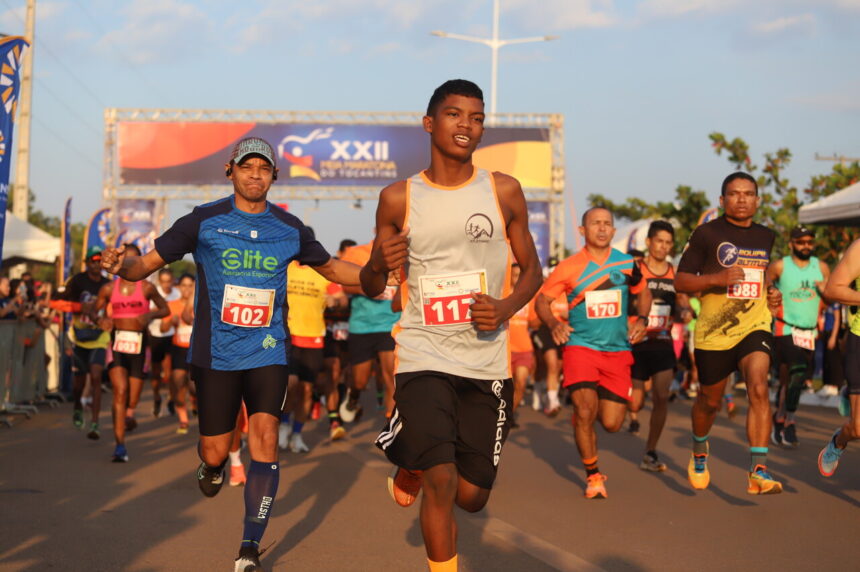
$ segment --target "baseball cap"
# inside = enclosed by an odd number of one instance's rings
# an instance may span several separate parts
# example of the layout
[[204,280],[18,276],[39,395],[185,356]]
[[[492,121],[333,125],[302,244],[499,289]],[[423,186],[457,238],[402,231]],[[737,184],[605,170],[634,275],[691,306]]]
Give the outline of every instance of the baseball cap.
[[811,230],[803,225],[798,225],[790,231],[790,239],[797,239],[806,236],[814,237],[815,233]]
[[86,259],[90,259],[95,256],[100,256],[101,255],[103,250],[101,247],[97,246],[92,246],[87,249]]
[[266,160],[274,167],[276,166],[275,159],[275,152],[269,143],[260,138],[254,137],[241,139],[234,147],[231,154],[230,160],[236,164],[240,164],[246,160],[249,156],[256,155],[260,156]]

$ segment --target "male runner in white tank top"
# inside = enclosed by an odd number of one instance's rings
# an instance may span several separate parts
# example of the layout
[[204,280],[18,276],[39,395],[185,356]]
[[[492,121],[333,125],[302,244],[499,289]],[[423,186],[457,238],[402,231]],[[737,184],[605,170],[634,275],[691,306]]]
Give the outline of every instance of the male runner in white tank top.
[[[377,233],[370,262],[361,275],[364,290],[378,289],[381,272],[402,267],[402,318],[392,331],[395,341],[395,409],[389,422],[375,442],[396,466],[389,480],[389,492],[400,506],[410,506],[423,488],[420,519],[430,570],[457,570],[456,529],[453,512],[454,504],[474,513],[487,503],[511,420],[513,389],[509,364],[507,320],[533,297],[541,282],[539,263],[529,229],[525,198],[516,178],[479,169],[472,164],[472,156],[484,132],[483,94],[478,86],[465,80],[451,80],[435,90],[422,125],[430,135],[431,159],[429,168],[407,180],[394,183],[381,191],[376,217]],[[510,251],[521,267],[521,276],[510,293]]]

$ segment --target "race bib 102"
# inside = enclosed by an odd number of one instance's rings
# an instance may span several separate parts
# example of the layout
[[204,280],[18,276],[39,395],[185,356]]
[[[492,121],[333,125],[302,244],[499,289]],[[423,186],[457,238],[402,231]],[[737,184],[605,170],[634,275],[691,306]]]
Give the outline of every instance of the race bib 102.
[[259,289],[243,287],[227,284],[225,286],[221,314],[221,322],[240,327],[269,327],[272,317],[275,291],[270,289]]
[[424,326],[435,326],[452,325],[471,322],[470,306],[473,302],[472,294],[476,292],[487,293],[486,271],[482,270],[453,274],[426,276],[421,277],[419,281],[423,322]]

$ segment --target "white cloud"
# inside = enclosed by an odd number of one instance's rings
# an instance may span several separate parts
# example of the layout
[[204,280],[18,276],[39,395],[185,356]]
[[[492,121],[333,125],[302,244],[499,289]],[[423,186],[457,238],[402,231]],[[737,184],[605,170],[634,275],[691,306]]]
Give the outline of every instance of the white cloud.
[[645,0],[639,4],[637,8],[640,13],[646,16],[657,17],[675,17],[698,13],[713,13],[727,11],[741,4],[741,0]]
[[796,34],[801,33],[810,34],[814,32],[816,27],[816,19],[813,14],[808,13],[799,15],[783,17],[753,25],[750,30],[755,34],[766,36],[788,33]]
[[207,15],[195,6],[181,0],[134,0],[124,11],[125,21],[121,28],[107,33],[97,44],[96,49],[109,52],[118,47],[123,51],[131,62],[137,64],[146,64],[158,61],[174,61],[182,58],[192,52],[198,52],[204,49],[202,41],[210,35],[214,27]]
[[[8,9],[0,14],[0,32],[10,35],[23,35],[25,31],[26,13],[26,4],[22,5],[13,9]],[[39,24],[54,19],[59,16],[65,11],[66,5],[59,2],[41,2],[40,0],[36,8],[36,32],[39,33]],[[3,2],[4,5],[9,6],[7,2]]]
[[615,8],[613,0],[542,0],[539,9],[535,9],[535,4],[533,0],[506,0],[502,6],[502,14],[510,14],[527,29],[538,31],[560,31],[585,28],[605,28],[615,26],[620,23],[620,19]]

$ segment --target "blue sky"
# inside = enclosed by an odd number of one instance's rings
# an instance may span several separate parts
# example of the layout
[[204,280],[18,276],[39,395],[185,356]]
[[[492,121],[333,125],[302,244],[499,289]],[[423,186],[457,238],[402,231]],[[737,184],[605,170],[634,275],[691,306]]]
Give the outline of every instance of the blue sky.
[[[614,0],[502,0],[500,35],[504,38],[554,34],[557,41],[506,47],[500,51],[498,110],[504,112],[563,113],[568,197],[581,213],[588,193],[602,193],[618,201],[634,195],[651,200],[670,200],[678,183],[707,190],[713,202],[729,164],[711,150],[707,136],[712,130],[746,139],[756,157],[785,145],[795,154],[788,176],[801,188],[811,175],[829,170],[831,164],[813,160],[815,152],[860,156],[860,0]],[[482,36],[491,34],[492,0],[267,0],[239,2],[222,0],[37,0],[31,182],[40,210],[58,216],[66,196],[74,196],[73,219],[84,222],[101,203],[104,111],[105,107],[381,111],[421,111],[436,85],[449,78],[464,77],[481,84],[489,101],[490,51],[487,47],[430,36],[431,29]],[[347,203],[322,203],[317,211],[311,204],[292,203],[292,210],[313,225],[328,248],[346,235],[361,241],[369,238],[373,209],[352,210]],[[23,33],[24,0],[0,0],[0,32]],[[189,201],[171,202],[171,219],[188,211]],[[574,243],[569,221],[566,242]]]

